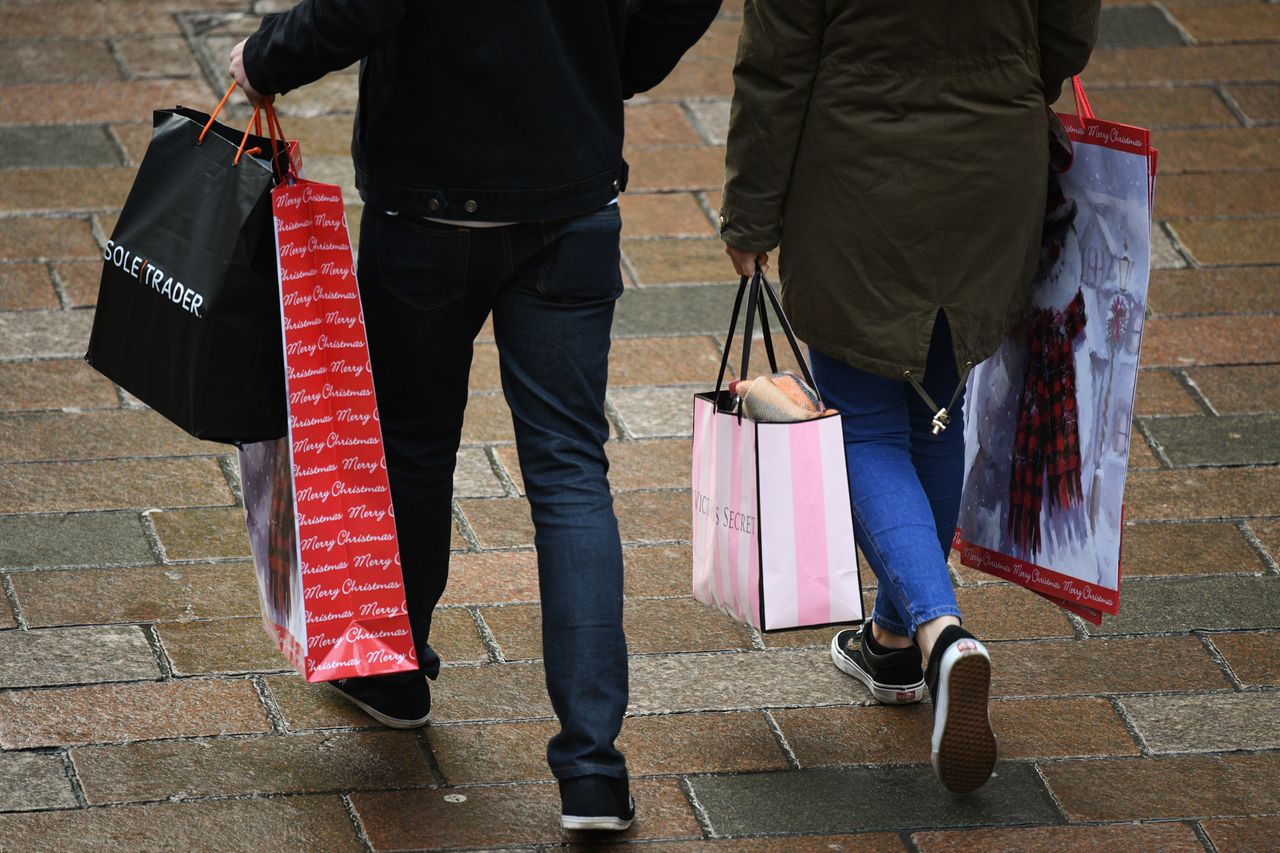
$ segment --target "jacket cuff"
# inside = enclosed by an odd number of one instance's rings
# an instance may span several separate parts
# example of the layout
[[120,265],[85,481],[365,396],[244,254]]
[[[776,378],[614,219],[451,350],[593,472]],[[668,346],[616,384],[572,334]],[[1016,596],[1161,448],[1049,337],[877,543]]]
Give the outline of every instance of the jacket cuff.
[[242,61],[245,73],[251,86],[261,95],[271,95],[282,94],[282,90],[277,86],[268,71],[261,55],[264,39],[269,38],[270,31],[280,14],[265,15],[259,28],[247,39],[242,55]]
[[776,248],[780,240],[781,223],[778,217],[765,215],[752,211],[748,211],[727,202],[722,206],[719,216],[720,234],[724,242],[734,248],[746,251],[767,252]]

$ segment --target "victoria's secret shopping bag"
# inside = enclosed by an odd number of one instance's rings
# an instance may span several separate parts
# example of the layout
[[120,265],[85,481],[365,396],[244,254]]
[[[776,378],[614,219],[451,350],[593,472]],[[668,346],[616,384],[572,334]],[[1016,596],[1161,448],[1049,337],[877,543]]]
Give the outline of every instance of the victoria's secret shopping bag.
[[1044,239],[1029,323],[971,373],[966,398],[966,474],[956,541],[963,563],[1025,586],[1098,624],[1102,613],[1118,613],[1123,499],[1134,397],[1150,264],[1150,230],[1156,159],[1147,130],[1095,119],[1078,78],[1074,81],[1079,115],[1060,115],[1072,143],[1073,158],[1068,168],[1051,181]]
[[[206,114],[180,107],[155,112],[153,135],[107,247],[87,359],[92,366],[195,437],[236,443],[279,437],[285,433],[285,409],[270,193],[276,175],[287,169],[287,154],[270,139],[224,126]],[[274,171],[271,152],[279,152]]]
[[[740,377],[747,377],[754,314],[759,309],[767,343],[769,336],[764,314],[766,294],[810,386],[814,383],[777,299],[767,281],[758,273],[750,283],[742,278],[715,392],[695,395],[692,463],[693,597],[763,631],[768,631],[860,621],[863,615],[841,423],[836,413],[794,423],[758,423],[736,411],[726,411],[732,395],[721,390],[743,298],[747,293],[747,314]],[[770,345],[771,369],[777,370]]]
[[241,446],[240,461],[247,520],[259,582],[264,623],[270,636],[309,682],[417,669],[417,661],[407,613],[394,518],[363,319],[341,193],[338,187],[297,179],[272,191],[272,198],[279,253],[279,296],[283,318],[283,347],[288,395],[288,435],[283,439]]

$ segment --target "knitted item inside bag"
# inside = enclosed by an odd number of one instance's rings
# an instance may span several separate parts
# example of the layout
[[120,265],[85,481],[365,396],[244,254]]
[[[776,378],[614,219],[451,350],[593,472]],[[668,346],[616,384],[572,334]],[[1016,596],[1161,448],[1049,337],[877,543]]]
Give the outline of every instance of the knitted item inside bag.
[[740,399],[743,414],[755,421],[781,423],[802,421],[833,413],[831,409],[824,409],[816,392],[794,373],[787,371],[729,383],[729,391]]

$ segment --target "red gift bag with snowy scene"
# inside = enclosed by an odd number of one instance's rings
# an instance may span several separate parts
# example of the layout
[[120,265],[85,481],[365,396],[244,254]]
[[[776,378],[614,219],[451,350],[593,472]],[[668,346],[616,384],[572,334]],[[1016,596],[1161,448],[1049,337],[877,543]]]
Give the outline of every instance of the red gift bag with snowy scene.
[[1025,586],[1095,623],[1118,611],[1123,500],[1133,404],[1150,266],[1150,231],[1156,160],[1148,131],[1095,118],[1078,77],[1073,79],[1079,115],[1059,115],[1073,146],[1071,164],[1051,179],[1042,251],[1029,320],[970,375],[966,397],[966,475],[955,543],[963,564]]

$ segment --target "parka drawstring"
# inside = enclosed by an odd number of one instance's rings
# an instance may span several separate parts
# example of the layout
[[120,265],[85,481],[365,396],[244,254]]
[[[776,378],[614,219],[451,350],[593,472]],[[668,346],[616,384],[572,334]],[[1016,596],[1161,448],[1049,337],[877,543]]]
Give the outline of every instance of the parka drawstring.
[[956,389],[946,407],[939,407],[920,383],[912,374],[910,370],[904,371],[904,377],[912,386],[930,409],[936,410],[932,420],[932,435],[938,435],[946,429],[950,422],[949,410],[953,407],[965,387],[968,376],[974,366],[974,362],[970,361],[965,363],[964,369],[960,376]]

